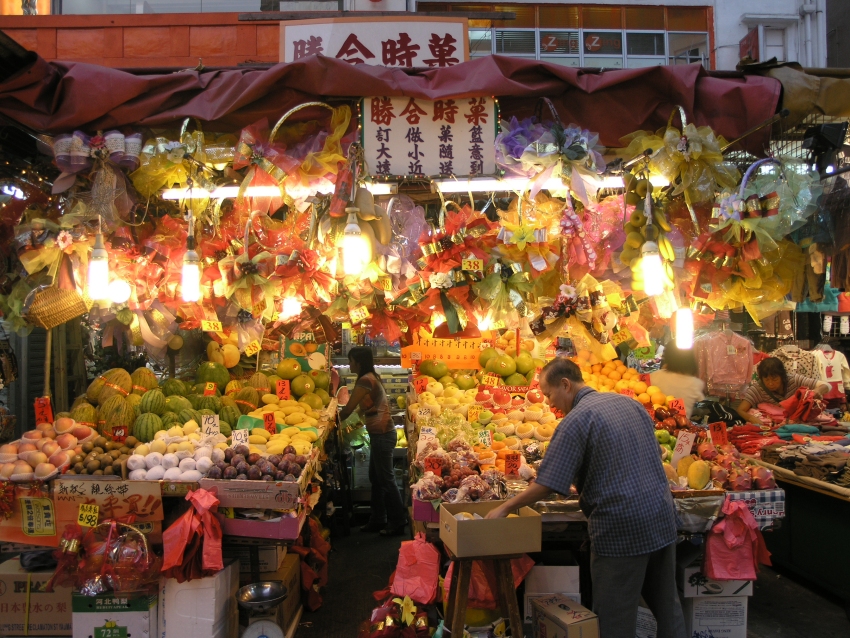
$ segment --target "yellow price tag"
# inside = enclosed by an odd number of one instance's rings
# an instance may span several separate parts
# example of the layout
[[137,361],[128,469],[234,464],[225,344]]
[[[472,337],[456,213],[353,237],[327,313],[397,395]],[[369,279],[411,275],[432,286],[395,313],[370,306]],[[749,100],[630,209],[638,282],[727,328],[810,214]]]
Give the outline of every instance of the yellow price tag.
[[392,291],[393,287],[392,277],[380,277],[378,280],[379,285],[383,291],[388,292]]
[[92,504],[80,504],[78,512],[78,524],[82,527],[89,527],[89,528],[97,526],[99,518],[99,506]]
[[470,405],[468,409],[468,415],[467,419],[470,423],[478,421],[480,414],[483,410],[483,407],[478,405]]
[[467,271],[471,271],[475,272],[479,271],[483,271],[484,263],[482,259],[462,259],[462,270]]
[[499,376],[488,374],[483,377],[482,382],[485,386],[486,385],[494,387],[498,386],[501,380]]
[[252,307],[251,315],[256,318],[261,317],[264,312],[266,308],[266,303],[265,298]]
[[256,339],[246,346],[244,352],[245,356],[252,356],[258,353],[261,348],[260,344]]
[[352,323],[355,324],[360,323],[366,319],[370,316],[368,309],[364,306],[359,306],[349,311],[349,313]]
[[213,321],[201,320],[201,327],[202,331],[211,332],[221,332],[223,329],[221,321]]
[[632,335],[628,328],[623,327],[617,332],[612,335],[612,340],[614,344],[618,345],[624,342],[628,341],[632,339]]

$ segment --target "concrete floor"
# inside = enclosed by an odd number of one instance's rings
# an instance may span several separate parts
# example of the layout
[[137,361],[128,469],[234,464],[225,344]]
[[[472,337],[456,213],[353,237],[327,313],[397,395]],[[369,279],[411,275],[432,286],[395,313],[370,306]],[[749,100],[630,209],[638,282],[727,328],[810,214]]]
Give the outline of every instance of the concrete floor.
[[[323,591],[324,605],[317,611],[304,613],[296,638],[355,638],[362,623],[368,621],[372,610],[377,604],[371,593],[385,587],[396,565],[400,543],[408,537],[386,538],[353,530],[350,536],[333,539],[330,557],[330,571],[329,586]],[[791,575],[771,568],[763,567],[748,606],[748,638],[850,638],[850,619],[842,601]]]

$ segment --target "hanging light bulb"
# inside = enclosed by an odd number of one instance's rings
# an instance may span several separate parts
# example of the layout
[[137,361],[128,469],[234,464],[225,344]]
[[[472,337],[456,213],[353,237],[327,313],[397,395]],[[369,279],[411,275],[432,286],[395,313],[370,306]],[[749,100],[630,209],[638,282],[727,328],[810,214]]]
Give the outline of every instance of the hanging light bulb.
[[643,275],[644,291],[647,296],[653,296],[661,294],[664,289],[664,273],[663,266],[658,246],[654,241],[646,241],[642,247],[641,270]]
[[677,310],[675,314],[675,341],[678,349],[690,349],[693,347],[694,335],[694,324],[692,311],[688,306]]
[[343,262],[343,268],[345,275],[359,276],[371,260],[371,244],[361,231],[357,218],[358,208],[346,208],[348,216],[341,243]]
[[109,284],[109,299],[114,304],[122,304],[127,302],[131,296],[132,290],[128,282],[120,279],[116,279]]
[[88,297],[94,301],[109,301],[109,269],[108,254],[104,246],[100,218],[98,224],[98,230],[89,263],[88,278],[87,284],[88,288]]
[[300,315],[303,309],[301,302],[297,298],[288,296],[283,299],[281,310],[278,316],[278,321],[289,321]]
[[189,211],[188,221],[187,250],[183,259],[181,285],[181,293],[183,301],[192,303],[200,301],[200,258],[195,250],[194,223],[193,215]]

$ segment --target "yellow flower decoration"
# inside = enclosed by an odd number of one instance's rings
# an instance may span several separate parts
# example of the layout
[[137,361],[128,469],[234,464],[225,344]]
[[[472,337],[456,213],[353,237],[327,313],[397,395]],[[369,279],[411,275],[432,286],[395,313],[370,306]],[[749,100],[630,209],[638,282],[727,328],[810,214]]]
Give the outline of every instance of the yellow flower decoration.
[[416,606],[409,596],[405,596],[403,600],[400,598],[394,598],[393,602],[400,606],[401,610],[401,619],[404,624],[410,627],[414,622],[416,610]]

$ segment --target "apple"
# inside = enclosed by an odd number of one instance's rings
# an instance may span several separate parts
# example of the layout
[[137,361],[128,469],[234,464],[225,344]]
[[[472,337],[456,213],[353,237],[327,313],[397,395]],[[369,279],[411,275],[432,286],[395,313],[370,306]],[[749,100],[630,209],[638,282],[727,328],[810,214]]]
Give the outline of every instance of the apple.
[[496,431],[493,435],[493,440],[498,441],[504,441],[506,437],[506,435],[502,433]]
[[492,419],[494,415],[490,410],[482,410],[479,414],[479,422],[483,425],[487,425]]
[[4,463],[0,468],[0,477],[8,480],[15,471],[16,463]]
[[505,390],[499,389],[497,388],[493,393],[493,400],[497,405],[504,406],[510,404],[511,400],[511,394]]
[[43,432],[39,430],[26,431],[22,436],[22,439],[25,439],[34,441],[43,438]]
[[50,463],[45,461],[35,466],[35,478],[45,478],[53,474],[56,470],[56,466]]
[[517,396],[511,400],[511,405],[515,407],[521,407],[525,404],[525,400],[521,397]]
[[27,452],[32,452],[37,451],[36,445],[33,443],[27,442],[19,444],[19,454]]
[[526,396],[526,400],[530,403],[542,403],[545,398],[542,392],[539,388],[533,388],[527,392]]
[[47,463],[48,459],[47,455],[42,452],[36,452],[29,454],[26,461],[33,470],[37,466],[42,463]]
[[0,454],[12,454],[16,455],[19,453],[18,444],[14,443],[10,443],[6,444],[0,445]]
[[53,441],[52,440],[48,438],[43,438],[35,441],[35,445],[37,450],[41,451],[45,444],[46,444]]
[[72,418],[68,417],[61,417],[55,421],[54,426],[55,430],[60,434],[72,431],[77,424]]
[[77,439],[74,435],[69,433],[65,433],[58,436],[56,442],[60,449],[66,450],[71,448],[77,445]]
[[487,390],[479,390],[474,397],[477,402],[486,402],[492,400],[492,394]]
[[44,432],[54,428],[53,424],[48,423],[40,423],[36,425],[35,430],[41,431]]
[[54,440],[57,436],[57,432],[52,428],[49,430],[45,430],[43,433],[43,437],[49,439]]
[[49,457],[57,452],[61,449],[59,444],[53,440],[47,439],[45,444],[42,446],[41,451],[42,452]]
[[32,468],[27,462],[22,460],[15,461],[14,467],[13,474],[28,474],[32,472]]
[[60,467],[64,465],[68,462],[68,453],[60,450],[49,457],[48,462],[52,464],[57,467]]
[[87,438],[91,435],[93,431],[90,427],[78,424],[73,428],[72,433],[78,440],[83,440]]

